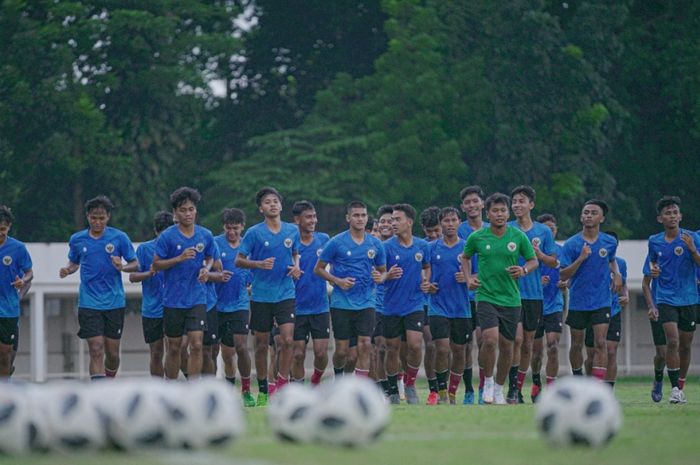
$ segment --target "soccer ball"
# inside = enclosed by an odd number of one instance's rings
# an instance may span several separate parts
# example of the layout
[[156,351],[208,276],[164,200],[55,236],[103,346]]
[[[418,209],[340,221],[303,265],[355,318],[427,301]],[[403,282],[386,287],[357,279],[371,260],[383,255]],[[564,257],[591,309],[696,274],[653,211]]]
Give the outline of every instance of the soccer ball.
[[95,403],[94,393],[83,384],[78,382],[62,382],[46,386],[47,394],[46,418],[48,426],[50,448],[68,452],[93,451],[102,448],[106,443],[106,435],[103,417],[98,410]]
[[22,386],[26,398],[29,406],[28,411],[30,426],[30,450],[33,452],[47,452],[49,449],[50,433],[47,421],[47,415],[50,399],[46,389],[42,386],[27,384]]
[[330,385],[322,394],[322,399],[316,410],[316,427],[318,439],[324,443],[350,447],[364,445],[374,441],[382,434],[389,422],[390,416],[390,411],[383,394],[374,383],[365,378],[351,376],[345,377]]
[[315,420],[313,411],[317,404],[319,399],[314,389],[298,383],[291,383],[286,385],[281,390],[276,391],[270,402],[267,412],[268,424],[279,439],[290,442],[309,442],[314,439],[315,429]]
[[607,444],[618,432],[622,423],[621,408],[610,387],[597,379],[571,376],[555,382],[542,394],[535,407],[535,417],[538,428],[546,439],[552,444],[561,446],[572,445],[581,445],[597,447]]
[[17,388],[11,385],[7,385],[3,384],[0,388],[0,454],[17,455],[28,453],[31,447],[32,437],[30,407],[25,395]]

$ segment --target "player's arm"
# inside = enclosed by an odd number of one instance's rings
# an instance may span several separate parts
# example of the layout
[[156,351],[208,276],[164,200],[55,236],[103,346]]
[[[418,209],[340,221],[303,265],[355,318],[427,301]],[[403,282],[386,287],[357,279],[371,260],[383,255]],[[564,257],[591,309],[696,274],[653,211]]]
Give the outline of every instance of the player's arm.
[[79,264],[74,263],[70,261],[69,261],[67,265],[64,267],[60,268],[59,273],[59,277],[62,279],[76,272],[79,268]]
[[696,266],[700,266],[700,253],[698,250],[698,244],[696,243],[698,240],[697,236],[686,231],[685,230],[681,236],[681,239],[686,245],[691,254],[691,256],[696,265]]
[[354,286],[355,282],[355,278],[350,277],[342,278],[337,277],[332,274],[327,268],[328,263],[324,261],[319,258],[313,270],[316,275],[336,286],[344,290],[348,290]]
[[648,310],[648,316],[650,320],[657,321],[658,317],[658,310],[656,307],[653,297],[651,289],[651,285],[652,277],[648,275],[644,275],[642,283],[642,289],[645,300],[647,304]]
[[431,291],[433,283],[430,282],[431,277],[432,273],[431,265],[429,263],[423,265],[421,272],[421,283],[420,287],[422,292],[427,293]]
[[523,277],[534,270],[539,266],[539,260],[535,257],[527,260],[523,266],[513,265],[515,266],[508,267],[508,272],[513,279],[518,279]]
[[583,263],[591,254],[591,250],[590,246],[585,242],[578,257],[571,264],[564,268],[560,269],[560,278],[562,281],[566,281],[576,274],[579,268]]
[[179,255],[168,259],[164,259],[155,254],[153,258],[153,262],[152,266],[155,271],[163,271],[169,269],[178,264],[187,260],[193,260],[196,256],[196,251],[194,247],[188,247]]
[[215,260],[208,274],[208,281],[218,283],[226,282],[230,281],[233,272],[223,269],[223,265],[221,260]]
[[264,260],[252,260],[243,254],[239,253],[235,260],[235,266],[239,268],[254,269],[270,270],[273,268],[275,259],[274,257],[270,257]]
[[629,293],[628,288],[626,282],[622,287],[618,295],[619,295],[619,299],[618,300],[621,307],[625,307],[628,305],[629,301]]
[[132,283],[136,283],[143,282],[149,279],[155,275],[156,271],[155,271],[152,266],[149,270],[141,272],[138,271],[129,273],[129,281]]
[[464,252],[460,257],[461,264],[462,266],[462,270],[465,275],[465,283],[468,290],[472,290],[476,289],[481,286],[480,282],[477,275],[471,273],[471,255],[467,256]]
[[112,256],[112,262],[114,267],[118,270],[122,272],[129,273],[138,271],[138,260],[134,259],[124,264],[121,256]]
[[286,268],[290,271],[286,274],[294,279],[299,279],[304,272],[300,269],[300,255],[296,250],[292,255],[292,264]]
[[618,265],[617,260],[613,259],[609,261],[609,267],[612,274],[613,279],[612,288],[613,292],[620,293],[623,286],[622,276]]
[[33,270],[31,268],[24,270],[24,274],[22,277],[16,276],[14,281],[10,284],[16,289],[21,292],[25,287],[30,285],[30,284],[33,279]]

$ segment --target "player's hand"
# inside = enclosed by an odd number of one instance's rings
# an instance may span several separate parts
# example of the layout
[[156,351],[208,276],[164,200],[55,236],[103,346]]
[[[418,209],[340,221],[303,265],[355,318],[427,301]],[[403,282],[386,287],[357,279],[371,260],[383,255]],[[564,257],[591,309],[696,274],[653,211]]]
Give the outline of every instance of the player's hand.
[[561,280],[557,282],[557,287],[561,290],[567,289],[569,285],[569,280],[561,281]]
[[347,278],[336,278],[335,284],[339,287],[344,290],[348,290],[355,286],[355,278],[349,277],[345,277]]
[[430,285],[429,293],[434,294],[439,290],[438,284],[435,282],[431,282]]
[[194,259],[195,258],[197,253],[195,248],[194,247],[190,247],[185,249],[179,257],[179,261],[182,262],[188,260]]
[[155,275],[157,272],[154,268],[152,263],[148,270],[149,272],[151,277]]
[[431,283],[427,280],[422,280],[420,286],[420,290],[424,293],[429,293],[431,288]]
[[14,281],[11,282],[11,285],[18,291],[19,291],[24,287],[25,283],[23,279],[22,279],[18,276],[16,276]]
[[551,280],[550,276],[546,276],[546,275],[541,277],[541,282],[543,286],[545,286],[549,284]]
[[481,287],[481,283],[478,277],[474,275],[473,275],[468,278],[468,289],[471,290],[475,290]]
[[628,295],[621,295],[620,297],[619,295],[618,301],[621,307],[625,307],[627,306],[629,302],[629,298]]
[[682,240],[689,250],[693,254],[697,252],[697,248],[694,241],[692,236],[686,231],[681,235],[681,240]]
[[259,269],[268,270],[272,270],[274,266],[275,261],[275,257],[270,257],[258,262],[258,267]]
[[293,278],[294,279],[299,279],[303,273],[303,272],[298,266],[294,265],[291,265],[287,267],[288,271],[287,276],[289,276]]
[[209,275],[209,271],[206,267],[202,267],[199,271],[198,276],[198,281],[201,283],[206,283],[208,280]]
[[467,283],[466,274],[461,271],[455,273],[455,278],[456,282],[461,283]]
[[378,271],[375,267],[372,267],[371,272],[371,277],[373,281],[377,284],[381,284],[383,281],[382,277],[382,273]]
[[518,279],[526,275],[523,266],[513,265],[513,266],[507,267],[506,270],[513,279]]
[[544,253],[540,250],[539,244],[534,244],[534,242],[532,245],[537,259],[540,260],[544,257]]
[[651,262],[650,265],[650,276],[654,279],[658,278],[659,277],[661,273],[661,269],[659,265],[655,262]]
[[111,256],[111,260],[112,264],[117,270],[121,271],[123,266],[122,258],[119,256]]
[[583,261],[585,260],[591,255],[592,251],[590,247],[587,243],[584,243],[584,244],[581,250],[579,257],[580,260]]
[[659,313],[657,308],[656,307],[652,307],[648,309],[648,316],[651,321],[658,321]]
[[233,274],[233,272],[228,270],[223,270],[222,273],[222,281],[225,282],[229,282]]
[[66,277],[71,274],[70,269],[67,267],[63,267],[59,269],[59,277],[62,279]]
[[393,265],[389,270],[387,273],[386,280],[390,280],[399,279],[401,278],[403,273],[403,269],[397,265]]

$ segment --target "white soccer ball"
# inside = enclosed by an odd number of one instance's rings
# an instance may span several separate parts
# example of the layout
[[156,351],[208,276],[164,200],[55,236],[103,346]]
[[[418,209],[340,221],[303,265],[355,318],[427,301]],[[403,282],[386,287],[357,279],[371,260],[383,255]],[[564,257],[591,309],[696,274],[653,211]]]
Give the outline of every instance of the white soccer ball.
[[597,379],[570,376],[557,381],[546,389],[539,399],[535,407],[535,417],[538,428],[543,435],[551,444],[560,446],[579,445],[598,447],[605,445],[616,435],[622,425],[622,416],[620,406],[610,387]]
[[92,390],[85,384],[78,382],[61,382],[47,385],[48,404],[46,410],[46,418],[48,427],[50,448],[70,452],[94,451],[103,447],[106,443],[105,423],[102,416],[96,407]]
[[30,417],[30,448],[32,452],[48,452],[50,445],[50,433],[47,419],[49,406],[51,401],[50,394],[44,385],[27,384],[22,386],[25,395],[29,405],[28,413]]
[[381,391],[374,383],[367,379],[353,376],[347,376],[331,384],[323,391],[321,401],[316,410],[317,437],[321,441],[328,444],[351,447],[364,445],[375,441],[382,433],[388,425],[390,417],[390,410]]
[[31,447],[32,437],[30,407],[26,397],[21,390],[9,384],[2,384],[0,387],[0,456],[4,454],[9,455],[21,455],[29,452]]
[[314,410],[318,403],[319,397],[313,388],[297,383],[289,383],[273,395],[267,410],[268,424],[277,437],[283,441],[294,442],[309,442],[314,439],[315,431],[315,424]]

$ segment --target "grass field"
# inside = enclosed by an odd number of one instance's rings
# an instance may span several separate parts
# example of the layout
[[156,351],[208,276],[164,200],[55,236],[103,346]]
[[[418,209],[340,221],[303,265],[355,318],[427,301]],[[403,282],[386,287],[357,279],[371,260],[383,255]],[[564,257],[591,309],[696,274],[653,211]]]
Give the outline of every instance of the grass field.
[[193,453],[167,451],[145,455],[108,453],[86,456],[36,456],[20,458],[0,457],[1,465],[127,465],[226,465],[233,464],[256,465],[278,464],[303,465],[378,465],[382,464],[419,465],[468,464],[491,465],[525,464],[532,465],[626,464],[641,465],[668,465],[700,463],[700,387],[694,377],[685,388],[689,403],[683,406],[671,405],[666,400],[659,404],[652,403],[649,396],[650,383],[637,380],[620,381],[616,386],[616,392],[623,406],[624,422],[621,432],[606,448],[597,450],[576,449],[552,449],[538,437],[533,426],[533,404],[514,406],[398,406],[393,409],[391,426],[377,444],[363,449],[338,449],[317,445],[287,445],[275,440],[266,424],[265,409],[247,409],[248,431],[244,437],[227,449]]

